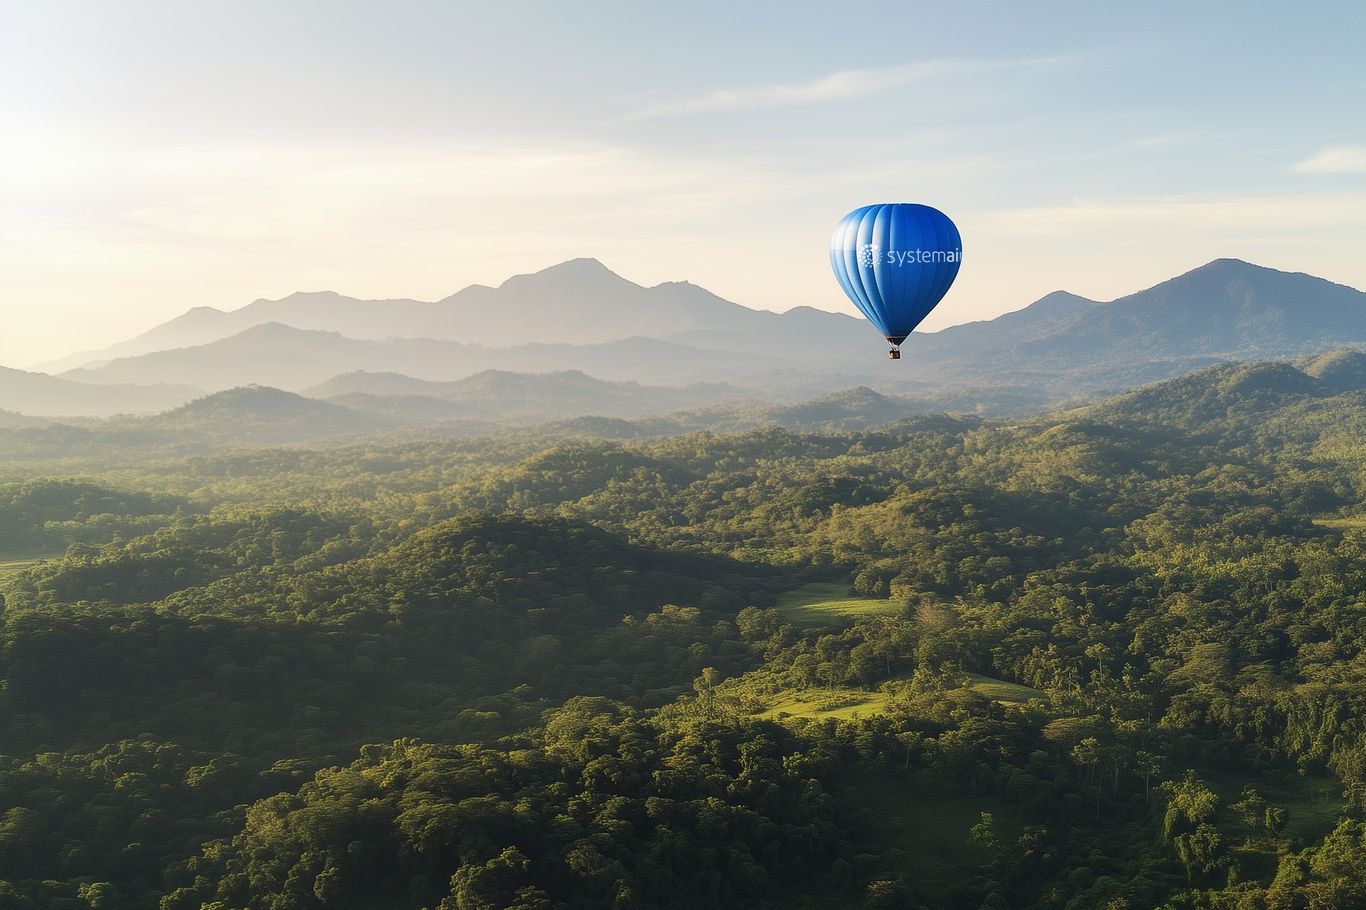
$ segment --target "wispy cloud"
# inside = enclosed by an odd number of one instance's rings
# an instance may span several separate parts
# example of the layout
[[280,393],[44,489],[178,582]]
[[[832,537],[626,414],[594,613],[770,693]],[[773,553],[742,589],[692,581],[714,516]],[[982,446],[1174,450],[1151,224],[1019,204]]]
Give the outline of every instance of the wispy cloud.
[[886,90],[971,72],[1052,66],[1075,58],[1068,56],[1056,56],[1008,61],[990,61],[963,59],[931,60],[883,67],[854,69],[833,72],[810,81],[718,89],[702,95],[656,104],[634,112],[627,119],[647,119],[676,115],[698,114],[801,105],[860,97]]
[[1292,170],[1303,173],[1366,173],[1366,146],[1330,146],[1322,149],[1311,157],[1292,166]]
[[1067,205],[982,212],[975,220],[982,228],[1008,236],[1066,237],[1070,236],[1126,238],[1136,231],[1160,234],[1156,229],[1205,237],[1246,238],[1258,236],[1285,236],[1287,232],[1319,231],[1327,227],[1340,232],[1366,229],[1366,194],[1289,194],[1255,197],[1178,196],[1096,200],[1079,200]]

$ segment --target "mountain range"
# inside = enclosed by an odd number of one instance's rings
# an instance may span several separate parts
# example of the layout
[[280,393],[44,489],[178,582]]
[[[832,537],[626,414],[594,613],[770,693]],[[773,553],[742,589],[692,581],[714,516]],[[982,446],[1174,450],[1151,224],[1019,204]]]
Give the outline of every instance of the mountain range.
[[[925,402],[858,387],[795,403],[761,403],[726,400],[665,414],[634,418],[555,415],[531,427],[480,418],[463,407],[462,398],[468,394],[478,410],[520,388],[552,401],[561,393],[546,393],[525,377],[483,373],[474,380],[436,389],[445,399],[419,394],[403,377],[355,375],[341,378],[318,392],[343,392],[324,400],[266,387],[238,388],[206,396],[161,414],[72,423],[0,420],[0,462],[49,465],[56,459],[92,467],[252,447],[309,446],[446,437],[487,437],[495,434],[542,446],[549,440],[589,437],[630,440],[698,431],[733,432],[774,425],[802,431],[841,432],[882,427],[892,431],[948,425],[959,427],[979,424],[980,417],[927,416]],[[1231,426],[1245,433],[1251,419],[1278,412],[1283,426],[1262,426],[1263,436],[1283,432],[1302,442],[1317,433],[1332,446],[1354,446],[1360,438],[1360,428],[1331,415],[1359,413],[1366,393],[1366,353],[1339,351],[1295,360],[1222,363],[1081,407],[1072,415],[1095,419],[1102,425],[1140,424],[1163,435],[1179,432],[1205,437],[1222,445],[1239,445],[1242,439],[1228,436]],[[619,388],[577,374],[553,376],[550,382],[579,388],[596,411],[605,395],[650,394],[648,389]],[[386,394],[345,390],[363,387]]]
[[810,308],[798,308],[785,314],[747,308],[725,300],[690,282],[669,282],[646,288],[622,278],[595,259],[574,259],[532,274],[514,276],[496,288],[475,284],[433,303],[405,299],[361,300],[330,292],[296,293],[279,300],[258,300],[233,312],[199,306],[136,337],[96,352],[85,352],[41,367],[56,372],[87,364],[209,344],[266,324],[333,333],[355,340],[380,341],[397,338],[456,341],[466,345],[500,348],[537,344],[592,345],[639,337],[728,350],[737,339],[745,348],[755,348],[760,339],[802,344],[822,334],[866,342],[866,328],[853,318]]
[[[1223,361],[1292,357],[1366,345],[1366,293],[1304,274],[1281,272],[1233,259],[1219,259],[1150,288],[1104,303],[1059,290],[1003,317],[910,336],[897,364],[882,359],[883,342],[862,319],[803,307],[782,314],[739,306],[685,281],[644,287],[620,277],[595,260],[577,259],[491,287],[472,286],[433,303],[408,300],[358,300],[328,292],[297,294],[228,311],[199,307],[130,340],[48,366],[59,374],[0,372],[0,408],[32,415],[106,414],[164,409],[203,394],[257,383],[326,398],[348,395],[363,409],[384,409],[375,399],[402,397],[410,413],[490,419],[539,419],[556,406],[591,407],[608,416],[629,416],[737,398],[788,402],[858,385],[949,409],[995,413],[1026,410],[1112,393]],[[597,391],[585,398],[581,380],[525,378],[525,374],[571,374],[608,382],[637,382],[645,392]],[[494,386],[438,387],[484,373],[502,378]],[[664,394],[663,386],[692,386],[691,392]],[[524,374],[517,391],[511,373]]]

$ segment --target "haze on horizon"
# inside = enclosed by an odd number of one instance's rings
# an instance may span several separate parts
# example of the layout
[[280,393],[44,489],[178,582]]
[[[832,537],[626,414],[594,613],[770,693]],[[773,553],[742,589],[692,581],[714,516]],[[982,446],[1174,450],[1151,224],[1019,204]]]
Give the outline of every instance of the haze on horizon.
[[20,367],[128,337],[196,305],[235,309],[257,298],[328,288],[351,296],[438,299],[470,283],[491,284],[577,256],[593,257],[638,284],[687,279],[748,307],[782,310],[801,304],[850,313],[824,254],[831,225],[850,208],[871,201],[924,201],[950,213],[966,238],[959,282],[925,328],[997,316],[1059,288],[1107,300],[1223,256],[1366,287],[1366,123],[1360,116],[1366,69],[1358,49],[1366,8],[1345,2],[1270,26],[1239,4],[1111,9],[1070,2],[1039,10],[1000,2],[967,11],[918,4],[862,3],[848,28],[830,20],[828,5],[698,3],[668,10],[625,3],[492,5],[316,3],[24,2],[6,2],[0,73],[0,364]]

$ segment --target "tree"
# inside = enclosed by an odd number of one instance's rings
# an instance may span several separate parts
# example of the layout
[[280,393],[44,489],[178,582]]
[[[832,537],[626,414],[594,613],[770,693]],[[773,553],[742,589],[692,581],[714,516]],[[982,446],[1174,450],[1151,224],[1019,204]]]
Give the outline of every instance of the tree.
[[507,847],[497,856],[482,864],[466,864],[456,871],[451,880],[451,894],[439,904],[439,910],[503,910],[513,902],[514,896],[525,890],[520,881],[525,874],[529,864],[527,858],[514,847]]
[[1152,779],[1162,773],[1164,763],[1161,756],[1148,751],[1140,750],[1135,754],[1134,761],[1135,773],[1143,779],[1145,802],[1149,802],[1150,794],[1150,783]]
[[1222,837],[1213,825],[1202,823],[1191,833],[1178,835],[1173,841],[1178,857],[1187,870],[1188,880],[1193,880],[1195,874],[1212,872],[1216,868],[1220,850],[1222,846]]
[[1206,823],[1214,816],[1218,803],[1217,795],[1194,776],[1194,771],[1188,770],[1180,782],[1168,782],[1165,787],[1170,795],[1164,816],[1163,833],[1167,840],[1173,840],[1178,834],[1191,831]]
[[1239,801],[1234,803],[1231,808],[1238,814],[1248,828],[1255,831],[1263,823],[1267,806],[1266,802],[1253,787],[1247,786],[1243,790]]
[[968,841],[978,848],[994,857],[999,851],[1000,847],[995,828],[994,816],[990,813],[983,810],[980,814],[979,821],[970,828]]

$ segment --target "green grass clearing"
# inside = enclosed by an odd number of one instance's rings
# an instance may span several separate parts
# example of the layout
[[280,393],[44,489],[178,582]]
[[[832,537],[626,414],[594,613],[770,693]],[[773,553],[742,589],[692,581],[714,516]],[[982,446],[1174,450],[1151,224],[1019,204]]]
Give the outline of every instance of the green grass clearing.
[[882,691],[868,691],[845,688],[820,688],[800,691],[789,691],[773,698],[766,710],[758,716],[766,718],[776,718],[784,716],[819,719],[838,719],[845,720],[875,715],[885,710],[891,695]]
[[[1306,841],[1316,840],[1331,831],[1346,808],[1341,796],[1341,788],[1330,774],[1318,774],[1290,779],[1271,779],[1264,776],[1241,776],[1236,773],[1219,771],[1196,772],[1217,793],[1225,807],[1237,801],[1244,786],[1253,786],[1268,803],[1288,809],[1288,820],[1284,835]],[[1248,829],[1230,808],[1220,820],[1226,835],[1240,838],[1248,835]]]
[[[893,695],[885,688],[899,680],[891,680],[881,689],[874,691],[843,687],[825,687],[796,691],[790,690],[769,698],[767,707],[759,716],[767,718],[776,718],[784,716],[819,719],[839,719],[844,720],[875,715],[885,711]],[[1019,705],[1044,696],[1040,690],[978,674],[969,674],[969,682],[964,688],[1003,704]]]
[[[1305,777],[1271,778],[1264,776],[1241,776],[1235,772],[1213,771],[1196,771],[1219,796],[1221,808],[1216,820],[1217,826],[1238,858],[1244,877],[1268,882],[1275,875],[1279,859],[1279,849],[1286,839],[1308,843],[1316,841],[1331,831],[1346,808],[1339,785],[1331,775],[1321,773]],[[1259,830],[1251,830],[1229,806],[1239,800],[1243,787],[1252,785],[1269,804],[1285,808],[1288,812],[1287,826],[1278,838]]]
[[45,555],[20,557],[0,556],[0,577],[15,574],[41,561],[61,558],[61,554],[49,554]]
[[1027,686],[977,674],[967,674],[970,680],[966,688],[1001,704],[1024,704],[1031,700],[1044,698],[1044,693],[1040,690]]
[[848,585],[841,583],[820,582],[808,584],[800,588],[786,592],[778,598],[777,608],[786,620],[803,625],[836,625],[867,617],[883,615],[895,615],[900,612],[900,605],[888,599],[860,597],[850,597]]
[[1366,528],[1366,516],[1353,516],[1349,517],[1325,517],[1312,519],[1313,524],[1321,527],[1339,530]]

